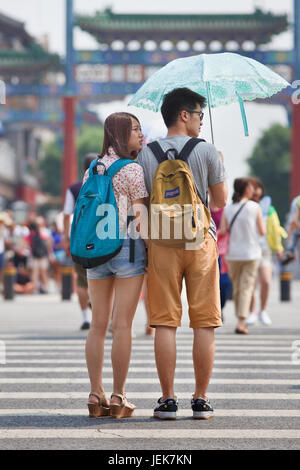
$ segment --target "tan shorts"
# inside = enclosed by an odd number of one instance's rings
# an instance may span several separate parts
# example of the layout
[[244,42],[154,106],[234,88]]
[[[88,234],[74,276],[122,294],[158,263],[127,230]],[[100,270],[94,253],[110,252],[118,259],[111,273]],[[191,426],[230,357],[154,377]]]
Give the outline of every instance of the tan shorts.
[[181,325],[182,309],[181,296],[183,277],[185,281],[189,308],[190,328],[213,327],[222,326],[221,315],[219,280],[218,251],[216,241],[209,234],[199,250],[186,250],[182,248],[171,248],[159,246],[150,242],[148,264],[148,294],[150,321],[150,326],[166,326],[177,327]]
[[32,270],[33,269],[39,270],[37,269],[46,270],[47,270],[49,266],[49,261],[47,257],[42,257],[44,258],[32,258],[31,263]]
[[78,287],[88,288],[87,279],[87,275],[85,267],[84,269],[80,264],[76,264],[75,262],[74,267],[77,274],[77,279],[76,283]]

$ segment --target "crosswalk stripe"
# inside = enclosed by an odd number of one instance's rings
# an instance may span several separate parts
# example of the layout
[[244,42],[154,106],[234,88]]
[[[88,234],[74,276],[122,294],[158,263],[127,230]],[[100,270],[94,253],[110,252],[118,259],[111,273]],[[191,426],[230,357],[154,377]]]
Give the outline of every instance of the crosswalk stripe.
[[85,428],[58,428],[54,429],[48,428],[36,429],[28,428],[0,429],[0,439],[95,439],[154,439],[158,440],[167,439],[179,439],[182,441],[184,439],[237,439],[300,439],[300,430],[280,429],[202,429],[184,429],[180,428],[172,429],[160,429],[156,426],[151,429],[147,428],[129,429],[114,427],[110,429],[104,428],[99,429]]
[[[63,372],[67,372],[71,371],[75,372],[86,371],[86,367],[73,367],[69,368],[65,367],[56,368],[46,367],[8,367],[3,363],[0,367],[0,372],[17,372],[21,371],[26,372],[56,372],[58,371]],[[246,361],[242,360],[215,360],[213,364],[223,364],[246,365],[288,365],[296,367],[295,363],[294,366],[291,360],[287,361],[277,360],[273,361],[263,360],[258,361],[254,359]],[[140,362],[143,364],[155,364],[155,361],[146,360]],[[191,364],[191,362],[187,360],[186,364]],[[134,363],[132,360],[132,364]],[[176,362],[179,363],[179,361]]]
[[[22,369],[26,364],[38,364],[36,365],[49,364],[86,364],[85,359],[25,359],[23,360],[9,359],[5,362],[7,366],[14,364],[22,365]],[[255,369],[235,369],[222,369],[214,368],[215,371],[242,372],[251,372],[251,371],[259,373],[262,370],[257,368]],[[131,364],[140,364],[142,365],[149,364],[155,365],[155,360],[131,360]],[[289,373],[290,369],[279,369],[267,369],[269,374],[271,372]],[[182,360],[178,359],[176,364],[183,364],[192,365],[192,360]],[[184,368],[176,367],[176,370],[182,372],[187,371],[194,371],[193,367],[189,368]],[[138,372],[145,370],[143,367],[137,367],[135,368],[131,365],[130,368],[131,371]],[[147,371],[154,371],[157,369],[153,367],[147,367]],[[104,360],[104,364],[111,365],[111,360]],[[294,371],[292,368],[291,370],[292,374]],[[262,371],[265,373],[265,370]],[[1,366],[0,369],[1,372]]]
[[[244,400],[300,400],[300,393],[259,393],[255,392],[247,393],[237,393],[233,392],[229,393],[215,393],[213,392],[208,394],[211,399],[226,399],[235,400],[239,399]],[[44,392],[0,392],[0,399],[79,399],[86,398],[86,392]],[[156,392],[128,392],[128,399],[154,399]],[[191,399],[191,393],[179,392],[177,395],[179,399]],[[160,385],[157,383],[158,389]]]
[[[249,346],[242,345],[242,344],[237,346],[233,345],[228,345],[230,346],[216,344],[216,351],[238,351],[242,352],[245,351],[249,351],[253,352],[254,350],[259,352],[266,351],[289,351],[293,349],[292,345],[286,346],[259,346],[254,348],[253,346],[247,347]],[[6,344],[7,348],[11,351],[14,347],[10,345]],[[21,354],[19,352],[15,352],[15,355]],[[55,344],[54,346],[49,350],[54,349]],[[133,345],[133,349],[135,347],[134,343]],[[177,342],[177,346],[178,344],[182,344]],[[107,347],[108,349],[108,345],[104,345]],[[152,347],[153,349],[153,344]],[[27,349],[26,352],[27,354]]]
[[[287,357],[291,355],[293,350],[291,348],[291,351],[287,352],[257,352],[256,350],[251,352],[251,356],[262,357],[266,357],[270,356],[275,357]],[[217,350],[215,354],[215,357],[231,356],[233,357],[237,356],[238,357],[242,357],[246,356],[247,357],[250,355],[249,352],[240,352],[222,351],[222,352]],[[139,355],[148,355],[149,353],[144,352]],[[180,355],[180,349],[177,348],[178,355]],[[110,354],[110,351],[104,351],[108,354]]]
[[[300,410],[291,410],[281,409],[277,410],[265,409],[216,409],[213,414],[217,417],[273,417],[277,418],[282,417],[300,417]],[[54,415],[58,416],[62,415],[67,416],[87,416],[88,413],[86,408],[75,409],[39,409],[35,408],[17,409],[9,409],[0,409],[0,416],[13,416],[17,415],[42,416]],[[136,408],[134,412],[134,416],[139,417],[151,417],[153,414],[153,408],[143,409]],[[191,409],[179,409],[177,412],[177,416],[182,417],[191,417]]]
[[[216,338],[216,347],[222,349],[241,349],[252,350],[254,346],[260,346],[260,349],[264,350],[273,349],[287,349],[293,341],[282,341],[281,344],[287,343],[287,346],[282,346],[278,345],[278,340],[270,342],[262,341],[256,342],[258,341],[221,341]],[[43,346],[51,348],[58,345],[66,347],[67,345],[71,349],[74,347],[84,347],[86,342],[87,341],[68,341],[70,340],[56,341],[36,341],[28,340],[17,341],[5,340],[5,343],[10,349],[24,345],[29,349],[34,346]],[[141,345],[147,345],[148,348],[153,347],[153,339],[146,339],[144,340],[133,340],[133,347],[137,347]],[[176,344],[184,346],[185,345],[192,345],[193,341],[189,340],[176,339]],[[111,347],[112,341],[105,340],[105,344]]]
[[[255,336],[251,336],[243,337],[233,334],[222,334],[216,333],[215,336],[216,340],[224,340],[232,342],[250,342],[254,343],[258,341],[273,340],[278,340],[282,342],[289,340],[298,339],[296,334],[290,335],[284,335],[286,334],[279,335],[265,334],[267,335],[260,334]],[[58,337],[54,339],[41,339],[39,335],[36,339],[28,339],[24,338],[24,335],[4,334],[0,333],[0,339],[7,339],[7,341],[22,341],[26,342],[29,341],[34,343],[38,341],[43,342],[84,342],[87,336],[79,337],[75,339],[62,338]],[[182,340],[180,339],[186,340],[193,339],[193,334],[192,330],[190,334],[181,333],[177,333],[176,340]],[[140,337],[134,338],[134,342],[141,341],[148,341],[153,338],[144,336]],[[111,341],[111,337],[107,337],[106,341]]]
[[[47,378],[49,377],[41,378],[25,378],[0,378],[0,384],[72,384],[89,383],[89,378]],[[209,384],[242,384],[271,385],[300,385],[300,379],[218,379],[212,378]],[[142,384],[158,384],[158,378],[140,377],[136,378],[128,377],[125,383]],[[175,377],[175,383],[180,384],[194,384],[195,381],[194,377],[190,378],[183,378]],[[106,384],[113,384],[112,378],[103,378],[102,382]]]
[[[251,361],[260,363],[262,362],[256,358],[290,358],[293,353],[293,351],[286,353],[257,353],[257,355],[254,351],[251,353],[231,353],[227,352],[222,353],[218,352],[215,355],[215,361],[218,361],[223,358],[226,358],[226,361],[231,358],[235,361],[241,362],[243,358],[247,358]],[[153,357],[152,362],[154,359],[154,351],[149,352],[136,352],[133,357],[142,358],[137,360],[147,363],[149,357]],[[182,352],[179,350],[177,350],[177,359],[180,360],[184,358],[191,358],[186,360],[190,362],[192,356],[192,351],[188,352]],[[52,357],[57,355],[57,354],[52,355],[52,354],[47,352],[47,353],[35,355],[27,354],[23,355],[27,357],[33,357],[40,356],[43,358],[50,356]],[[73,357],[72,356],[76,357],[80,356],[84,358],[84,353],[80,354],[69,354],[64,352],[63,356]],[[111,351],[104,351],[104,359],[107,360],[111,357]],[[13,354],[5,353],[5,357],[11,358],[16,356]],[[63,354],[58,354],[59,359]],[[276,362],[279,363],[283,361],[277,360]],[[25,362],[20,360],[19,362]]]
[[[55,344],[51,345],[7,345],[7,351],[31,351],[40,350],[44,351],[48,350],[50,351],[54,349],[57,350],[66,350],[73,351],[78,352],[76,351],[84,350],[85,345],[56,345]],[[134,352],[135,351],[153,351],[153,344],[143,345],[137,345],[133,344],[132,348]],[[192,350],[192,344],[187,345],[183,345],[177,342],[177,350]],[[244,350],[243,349],[241,344],[240,351]],[[249,350],[255,350],[253,347]],[[109,344],[106,344],[107,349]],[[217,344],[216,348],[217,350],[218,346]],[[275,345],[273,349],[276,349]]]
[[[299,370],[295,368],[294,369],[278,368],[274,369],[244,368],[213,368],[213,374],[217,373],[226,374],[266,374],[266,370],[268,374],[299,374]],[[59,372],[87,372],[87,368],[71,367],[68,368],[59,367],[55,368],[47,368],[41,370],[36,368],[30,368],[29,372],[35,371],[44,372],[52,371]],[[54,361],[45,359],[37,361],[33,360],[28,360],[24,363],[37,364],[46,364],[50,363],[61,364],[79,364],[85,364],[85,360],[60,360]],[[130,366],[129,373],[143,373],[147,372],[152,373],[156,373],[157,371],[156,367],[151,367],[147,366],[147,368],[143,367],[134,367]],[[176,373],[183,372],[194,373],[194,367],[176,367]],[[110,367],[103,367],[103,372],[112,372],[112,367],[110,362]],[[28,372],[28,369],[21,368],[14,368],[13,372],[18,371]],[[145,361],[140,361],[136,360],[131,363],[144,365]],[[191,364],[191,361],[177,361],[177,363],[185,364]],[[12,372],[6,366],[5,371]],[[8,364],[15,362],[13,361],[8,361]],[[108,365],[108,360],[103,363]],[[154,360],[150,362],[154,365]],[[21,363],[18,360],[17,363]],[[0,371],[1,373],[1,366]]]
[[[213,374],[217,373],[224,374],[262,374],[266,375],[266,370],[268,374],[299,374],[299,370],[295,368],[293,369],[282,369],[278,368],[274,369],[244,368],[213,368]],[[33,363],[39,364],[54,363],[58,364],[79,363],[85,364],[85,360],[64,360],[50,361],[46,360],[33,361],[35,360],[27,360],[26,363],[34,364]],[[145,367],[134,367],[130,366],[129,373],[143,373],[147,372],[152,373],[157,373],[156,367],[147,367],[145,370]],[[66,372],[87,372],[87,369],[83,368],[75,368],[71,367],[67,368],[63,368],[57,367],[54,372],[68,371]],[[176,373],[183,372],[188,372],[194,373],[194,367],[176,367]],[[113,367],[103,367],[103,372],[111,372]],[[131,361],[136,364],[140,364],[144,365],[144,361]],[[180,361],[180,363],[184,363],[191,364],[191,361]],[[24,367],[17,369],[24,371]],[[8,361],[9,364],[14,361]],[[107,361],[104,362],[107,364]],[[7,371],[7,367],[5,370]]]

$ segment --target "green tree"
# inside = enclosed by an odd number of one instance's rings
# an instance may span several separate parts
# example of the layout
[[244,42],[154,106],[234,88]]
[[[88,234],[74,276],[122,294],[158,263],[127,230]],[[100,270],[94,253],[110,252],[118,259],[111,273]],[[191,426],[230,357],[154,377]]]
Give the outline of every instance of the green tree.
[[290,151],[291,133],[290,129],[279,124],[273,124],[270,128],[265,131],[255,146],[251,156],[247,160],[250,167],[250,175],[261,179],[265,188],[265,193],[271,196],[272,202],[278,213],[281,222],[284,223],[289,207],[290,179],[291,159]]
[[45,145],[43,149],[44,151],[44,157],[40,160],[39,164],[40,186],[42,191],[48,194],[55,196],[59,196],[61,192],[61,177],[62,173],[61,168],[62,154],[59,148],[59,144],[57,139]]
[[[39,165],[40,187],[43,192],[54,196],[58,196],[61,194],[62,164],[62,157],[63,151],[60,138],[56,138],[55,140],[47,144],[43,147],[44,157],[40,160]],[[87,153],[100,153],[102,148],[103,136],[103,128],[99,126],[95,126],[83,125],[79,130],[77,135],[76,142],[78,165],[78,179],[82,178],[83,174],[83,164],[84,158]]]
[[99,126],[83,125],[80,130],[78,134],[76,143],[77,147],[78,165],[78,177],[81,178],[83,173],[83,163],[85,155],[89,153],[101,153],[102,147],[104,132],[103,128]]

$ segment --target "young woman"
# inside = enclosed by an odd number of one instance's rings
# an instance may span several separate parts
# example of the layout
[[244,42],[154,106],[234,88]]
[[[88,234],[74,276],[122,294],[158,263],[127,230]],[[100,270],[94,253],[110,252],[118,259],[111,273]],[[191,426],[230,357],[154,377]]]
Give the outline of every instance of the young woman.
[[[254,325],[258,320],[263,324],[268,326],[272,323],[271,319],[266,311],[266,307],[272,280],[273,262],[273,254],[276,254],[278,261],[280,261],[284,250],[281,239],[287,236],[285,231],[280,225],[280,221],[277,213],[275,209],[271,204],[271,197],[269,203],[265,208],[263,204],[263,216],[266,226],[266,236],[260,237],[259,241],[262,249],[262,256],[258,270],[258,275],[256,283],[260,291],[260,308],[257,313],[254,311],[255,307],[255,290],[253,293],[250,309],[250,313],[247,319],[247,325]],[[259,204],[264,201],[264,187],[262,182],[257,178],[251,178],[254,189],[253,200]]]
[[[232,199],[233,203],[226,207],[223,213],[219,233],[224,236],[229,229],[230,231],[230,240],[228,253],[226,259],[228,266],[229,274],[233,287],[233,294],[235,306],[235,313],[238,319],[238,323],[234,332],[241,334],[247,334],[246,321],[249,312],[252,295],[254,288],[259,264],[261,257],[261,248],[259,244],[259,235],[265,235],[265,229],[262,216],[262,212],[258,203],[251,200],[253,193],[253,187],[249,178],[239,178],[234,181],[234,193]],[[232,222],[235,216],[236,217],[233,223]]]
[[[114,417],[130,417],[133,413],[135,406],[127,401],[125,393],[125,383],[128,371],[131,351],[132,323],[139,299],[145,272],[146,258],[144,241],[140,238],[135,241],[135,250],[134,263],[130,262],[130,238],[125,238],[122,249],[116,256],[106,263],[87,270],[88,287],[92,306],[92,320],[86,343],[86,361],[91,384],[88,406],[91,418],[110,415]],[[130,114],[121,112],[110,115],[104,123],[104,138],[102,152],[98,160],[107,168],[120,158],[130,158],[134,160],[142,146],[143,136],[138,118]],[[134,162],[125,166],[113,177],[112,182],[119,213],[119,224],[126,232],[128,211],[141,204],[145,205],[148,195],[144,182],[144,176],[142,167]],[[104,355],[104,343],[111,315],[112,321],[113,340],[111,354],[113,373],[113,391],[110,401],[106,398],[102,382],[102,371]],[[97,170],[99,174],[103,173],[103,165],[98,165]],[[84,182],[88,176],[86,172]]]

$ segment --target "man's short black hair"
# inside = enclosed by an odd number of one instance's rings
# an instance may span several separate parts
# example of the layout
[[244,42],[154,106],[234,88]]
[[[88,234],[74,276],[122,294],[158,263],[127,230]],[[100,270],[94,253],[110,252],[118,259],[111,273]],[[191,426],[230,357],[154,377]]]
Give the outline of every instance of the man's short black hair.
[[167,128],[175,124],[181,111],[187,109],[194,110],[197,104],[199,104],[202,110],[206,105],[206,98],[191,90],[187,88],[176,88],[170,92],[165,95],[163,101],[161,108],[161,113],[164,121]]
[[98,157],[99,156],[95,153],[89,153],[85,155],[84,160],[84,171],[85,171],[89,168],[92,161]]

